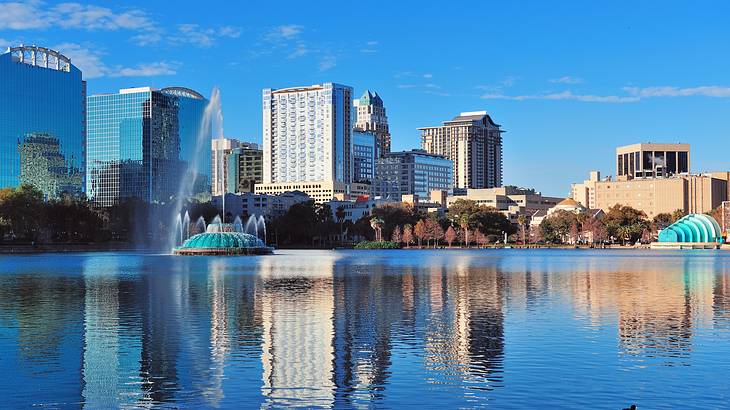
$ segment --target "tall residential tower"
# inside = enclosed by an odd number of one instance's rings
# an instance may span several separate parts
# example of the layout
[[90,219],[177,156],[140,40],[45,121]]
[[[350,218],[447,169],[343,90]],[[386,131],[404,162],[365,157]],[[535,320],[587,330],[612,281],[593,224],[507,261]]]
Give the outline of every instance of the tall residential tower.
[[335,193],[345,193],[352,178],[352,87],[333,83],[325,83],[311,86],[263,90],[263,183],[255,188],[256,193],[276,194],[293,190],[301,190],[319,201],[330,200]]
[[442,155],[453,161],[454,169],[453,175],[455,188],[490,188],[502,186],[502,131],[499,124],[495,123],[485,111],[463,112],[463,113],[449,121],[444,121],[442,126],[420,128],[422,148],[429,153]]
[[391,139],[386,111],[382,100],[378,93],[367,90],[360,98],[354,101],[354,105],[356,109],[357,120],[354,127],[359,130],[375,134],[377,143],[377,151],[376,156],[381,157],[390,152],[391,148]]

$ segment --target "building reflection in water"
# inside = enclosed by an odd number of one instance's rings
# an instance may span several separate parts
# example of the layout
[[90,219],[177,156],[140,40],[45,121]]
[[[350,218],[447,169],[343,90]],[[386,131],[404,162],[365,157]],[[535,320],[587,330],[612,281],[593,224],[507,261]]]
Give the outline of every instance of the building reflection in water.
[[333,324],[334,302],[333,275],[336,258],[334,254],[319,256],[314,264],[300,259],[280,258],[263,258],[259,264],[259,275],[261,282],[260,300],[263,330],[261,359],[263,366],[263,377],[262,393],[268,400],[264,406],[329,406],[333,403],[335,387],[333,377],[334,350],[333,346],[334,328]]
[[[707,330],[730,328],[730,272],[723,271],[727,263],[711,257],[564,258],[556,257],[500,258],[470,251],[428,255],[420,260],[362,260],[357,253],[321,252],[306,260],[296,254],[249,258],[176,258],[126,255],[85,256],[66,273],[39,272],[47,263],[19,265],[0,277],[0,372],[18,375],[18,382],[8,382],[20,401],[39,403],[83,403],[87,408],[146,407],[162,404],[185,407],[232,407],[245,402],[250,407],[325,406],[346,407],[395,406],[388,394],[417,382],[423,400],[446,395],[474,404],[509,386],[505,376],[519,359],[515,351],[538,351],[547,344],[528,337],[530,325],[549,333],[557,323],[580,343],[581,330],[602,337],[611,359],[622,365],[688,365]],[[512,347],[512,361],[506,360],[506,346]],[[54,399],[35,396],[39,388]],[[590,353],[589,344],[580,347]]]

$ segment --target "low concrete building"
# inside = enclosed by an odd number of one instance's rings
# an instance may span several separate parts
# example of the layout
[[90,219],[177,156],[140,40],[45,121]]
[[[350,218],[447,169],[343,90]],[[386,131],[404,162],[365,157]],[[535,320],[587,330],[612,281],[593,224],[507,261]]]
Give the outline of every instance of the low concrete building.
[[349,188],[347,184],[335,181],[304,181],[300,182],[290,182],[268,183],[259,184],[255,186],[255,194],[278,195],[292,191],[299,191],[306,194],[317,203],[324,203],[335,198],[340,194],[344,195],[349,193]]
[[[286,192],[279,195],[266,195],[250,193],[243,193],[239,194],[227,193],[225,197],[225,210],[226,214],[242,216],[243,215],[263,215],[266,219],[276,218],[287,212],[293,204],[309,201],[311,198],[304,193],[295,191],[293,192]],[[222,210],[222,196],[213,196],[212,201],[213,205]]]
[[504,187],[479,189],[467,189],[465,194],[448,197],[446,206],[450,206],[455,202],[460,199],[472,200],[478,204],[493,207],[505,214],[511,222],[516,223],[517,218],[520,214],[531,215],[540,210],[546,211],[559,203],[565,198],[544,196],[533,189],[521,188],[514,186],[502,186]]

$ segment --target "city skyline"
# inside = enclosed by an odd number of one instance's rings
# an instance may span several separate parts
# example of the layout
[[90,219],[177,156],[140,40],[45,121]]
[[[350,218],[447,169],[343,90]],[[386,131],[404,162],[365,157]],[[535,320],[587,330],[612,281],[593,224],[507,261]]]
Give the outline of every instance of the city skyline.
[[[293,3],[287,6],[293,12],[261,22],[255,16],[232,12],[235,5],[213,5],[194,14],[185,5],[170,11],[155,3],[108,7],[99,3],[3,2],[5,13],[0,18],[0,46],[31,44],[50,46],[70,57],[88,79],[88,95],[115,92],[121,88],[145,85],[159,87],[182,84],[207,95],[216,84],[222,89],[226,135],[261,143],[260,94],[262,88],[335,81],[353,86],[355,97],[368,89],[378,92],[386,102],[394,151],[419,148],[418,127],[433,125],[456,112],[486,110],[504,126],[504,184],[530,186],[552,195],[567,195],[568,185],[595,167],[607,174],[615,170],[609,156],[615,146],[638,142],[683,142],[692,144],[696,172],[722,170],[726,161],[715,145],[726,136],[730,91],[725,74],[730,61],[724,54],[727,31],[720,10],[693,6],[656,8],[632,4],[630,16],[617,4],[613,10],[574,2],[551,5],[532,3],[522,7],[495,3],[463,5],[475,15],[489,15],[490,24],[475,26],[448,21],[442,30],[428,30],[419,23],[437,18],[440,10],[432,6],[413,8],[380,4],[377,30],[356,30],[362,16],[346,10],[340,19],[323,19],[316,8]],[[455,56],[482,48],[467,65]],[[587,145],[600,154],[598,163],[582,153]],[[263,5],[256,12],[266,14],[269,6]]]

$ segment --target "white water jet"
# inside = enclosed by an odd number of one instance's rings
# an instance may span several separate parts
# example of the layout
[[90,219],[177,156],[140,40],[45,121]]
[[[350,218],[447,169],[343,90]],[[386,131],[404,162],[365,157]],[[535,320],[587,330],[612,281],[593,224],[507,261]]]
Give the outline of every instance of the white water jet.
[[266,234],[267,236],[266,229],[266,224],[263,215],[260,215],[258,219],[257,226],[257,238],[259,230],[262,230],[263,236],[258,238],[263,240],[262,241],[266,244]]
[[243,224],[241,219],[240,216],[237,215],[233,222],[233,231],[236,232],[243,232]]
[[255,215],[251,215],[248,219],[244,230],[245,233],[253,235],[258,237],[257,232],[257,220]]
[[220,215],[216,215],[215,217],[208,226],[206,230],[206,232],[223,232],[223,224]]
[[198,233],[202,233],[206,232],[206,224],[204,219],[201,215],[196,222],[195,227],[195,232]]
[[[184,203],[193,193],[193,189],[200,165],[201,154],[211,149],[211,130],[213,138],[223,138],[221,99],[219,89],[216,87],[212,90],[210,99],[204,111],[195,142],[195,147],[192,157],[185,172],[181,177],[173,209],[171,220],[172,224],[176,223],[174,219],[179,218]],[[177,233],[174,231],[169,234],[168,249],[172,249],[176,244],[176,239]]]
[[175,238],[174,240],[176,245],[182,243],[183,239],[184,241],[183,234],[183,227],[181,219],[179,214],[177,214],[177,215],[173,231]]
[[189,213],[190,212],[186,211],[182,220],[182,243],[190,237],[190,218]]

